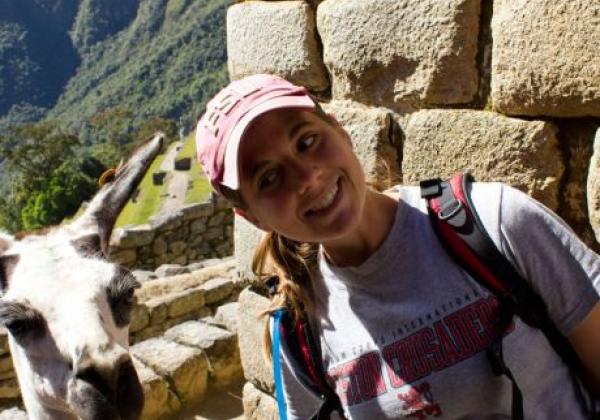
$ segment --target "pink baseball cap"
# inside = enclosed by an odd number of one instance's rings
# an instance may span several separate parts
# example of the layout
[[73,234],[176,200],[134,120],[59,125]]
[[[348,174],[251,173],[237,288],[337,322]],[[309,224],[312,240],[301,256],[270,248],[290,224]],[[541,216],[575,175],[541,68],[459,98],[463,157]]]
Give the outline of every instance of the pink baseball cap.
[[234,81],[218,93],[207,105],[206,111],[197,124],[196,133],[196,142],[197,156],[216,191],[222,192],[222,185],[234,190],[239,189],[238,164],[238,152],[240,144],[246,130],[255,118],[271,110],[287,108],[315,109],[315,104],[304,87],[295,85],[275,75],[258,74]]

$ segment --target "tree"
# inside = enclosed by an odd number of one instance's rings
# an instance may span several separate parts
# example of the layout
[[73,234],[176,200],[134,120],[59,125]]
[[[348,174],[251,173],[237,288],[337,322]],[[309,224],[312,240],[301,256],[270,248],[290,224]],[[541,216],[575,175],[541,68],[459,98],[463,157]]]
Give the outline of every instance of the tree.
[[0,200],[0,226],[8,231],[13,232],[23,229],[36,229],[46,225],[59,223],[63,218],[75,212],[82,201],[90,197],[96,189],[95,180],[81,171],[82,160],[76,157],[80,144],[79,139],[74,135],[63,130],[53,122],[43,122],[10,129],[9,135],[0,139],[0,151],[5,158],[10,186],[8,195]]

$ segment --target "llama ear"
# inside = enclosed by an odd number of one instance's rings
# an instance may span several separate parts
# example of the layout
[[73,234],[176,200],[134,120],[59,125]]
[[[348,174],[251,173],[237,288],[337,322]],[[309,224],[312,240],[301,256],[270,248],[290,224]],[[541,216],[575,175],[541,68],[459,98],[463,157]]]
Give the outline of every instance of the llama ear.
[[79,254],[84,255],[95,255],[102,252],[102,248],[100,235],[97,233],[91,233],[80,236],[70,241]]
[[18,255],[0,255],[0,292],[3,293],[5,292],[8,286],[10,277],[13,271],[19,260]]
[[94,197],[87,207],[83,215],[78,218],[71,226],[75,234],[84,234],[96,233],[100,239],[100,248],[105,255],[107,254],[110,235],[117,217],[143,177],[152,162],[161,150],[164,134],[159,132],[148,142],[137,149],[125,164],[116,169],[114,179],[106,184],[102,188]]

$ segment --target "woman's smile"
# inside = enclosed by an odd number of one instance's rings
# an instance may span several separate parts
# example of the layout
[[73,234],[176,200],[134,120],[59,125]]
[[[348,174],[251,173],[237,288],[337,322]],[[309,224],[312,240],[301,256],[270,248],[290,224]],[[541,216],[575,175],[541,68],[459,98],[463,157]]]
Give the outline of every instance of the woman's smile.
[[317,201],[305,214],[306,217],[319,217],[326,216],[332,212],[340,200],[341,194],[341,184],[340,179],[341,178],[337,177],[334,183],[319,197]]

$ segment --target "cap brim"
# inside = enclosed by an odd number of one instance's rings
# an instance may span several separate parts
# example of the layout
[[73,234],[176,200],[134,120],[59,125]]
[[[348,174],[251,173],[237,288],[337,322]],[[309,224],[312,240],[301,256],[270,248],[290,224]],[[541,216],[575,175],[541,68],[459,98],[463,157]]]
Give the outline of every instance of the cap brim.
[[277,109],[290,108],[315,109],[315,104],[309,96],[303,95],[301,96],[288,96],[276,97],[258,105],[252,109],[241,118],[234,128],[229,137],[224,156],[224,169],[223,178],[221,184],[236,191],[239,187],[238,156],[239,146],[247,128],[257,117],[269,111]]

